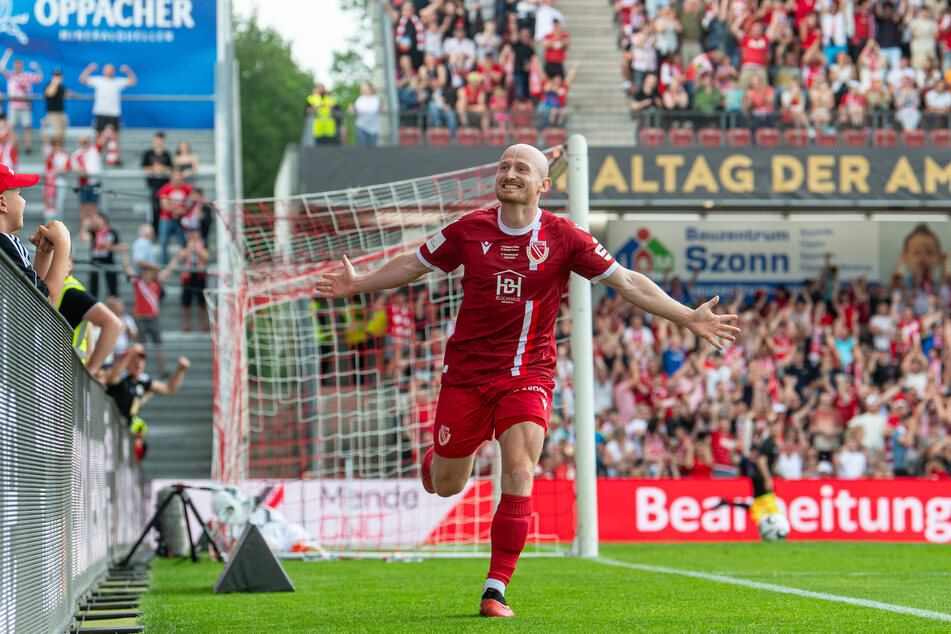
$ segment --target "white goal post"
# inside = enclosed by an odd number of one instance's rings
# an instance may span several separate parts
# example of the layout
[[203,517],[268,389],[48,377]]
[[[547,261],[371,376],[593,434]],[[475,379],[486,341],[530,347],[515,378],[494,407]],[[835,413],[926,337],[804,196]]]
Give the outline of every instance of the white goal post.
[[[573,273],[569,283],[569,303],[571,310],[571,345],[573,361],[573,385],[575,389],[576,484],[577,522],[577,535],[572,550],[573,555],[586,558],[598,557],[598,531],[595,434],[593,394],[593,331],[591,282]],[[567,161],[568,208],[570,220],[589,231],[588,153],[586,140],[581,134],[574,134],[567,141]]]

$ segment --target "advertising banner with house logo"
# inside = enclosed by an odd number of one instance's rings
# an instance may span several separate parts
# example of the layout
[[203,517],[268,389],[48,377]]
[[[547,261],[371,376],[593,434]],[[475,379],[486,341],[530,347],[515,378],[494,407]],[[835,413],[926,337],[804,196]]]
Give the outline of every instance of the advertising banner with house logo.
[[688,281],[695,270],[699,272],[696,290],[704,294],[730,295],[738,285],[748,290],[782,284],[797,286],[805,279],[817,278],[825,265],[827,253],[844,279],[860,277],[877,280],[881,272],[878,252],[879,224],[872,222],[826,221],[821,223],[755,220],[741,222],[709,220],[693,221],[644,221],[609,221],[606,235],[609,249],[622,265],[642,273],[659,282],[676,276]]

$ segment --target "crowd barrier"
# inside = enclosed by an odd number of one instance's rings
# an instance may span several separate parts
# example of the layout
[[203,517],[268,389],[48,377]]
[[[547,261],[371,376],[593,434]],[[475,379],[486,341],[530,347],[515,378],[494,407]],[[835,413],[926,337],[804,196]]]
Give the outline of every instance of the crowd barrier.
[[0,255],[0,480],[0,634],[16,632],[62,632],[67,630],[79,602],[136,540],[147,518],[142,470],[135,461],[132,440],[113,403],[99,383],[88,373],[71,347],[72,333],[64,320],[4,256]]
[[[329,549],[375,549],[391,547],[426,549],[434,544],[488,542],[493,513],[491,479],[471,479],[461,493],[444,499],[424,492],[419,478],[282,480],[276,508],[288,521],[300,523],[311,536]],[[783,480],[774,479],[778,507],[788,516],[791,526],[790,541],[834,541],[951,543],[951,488],[948,481],[911,478],[846,480],[826,478],[820,479]],[[728,542],[759,541],[759,535],[747,509],[728,507],[715,508],[720,500],[752,501],[752,486],[749,478],[697,479],[597,479],[599,542]],[[573,479],[535,479],[529,542],[570,544],[575,540],[578,522]],[[191,497],[203,518],[212,517],[212,492],[196,489]],[[254,495],[279,481],[250,479],[241,485],[245,493]],[[153,502],[161,489],[178,481],[151,481]],[[211,480],[185,480],[185,485],[209,488]],[[192,526],[193,538],[200,538],[200,528]]]

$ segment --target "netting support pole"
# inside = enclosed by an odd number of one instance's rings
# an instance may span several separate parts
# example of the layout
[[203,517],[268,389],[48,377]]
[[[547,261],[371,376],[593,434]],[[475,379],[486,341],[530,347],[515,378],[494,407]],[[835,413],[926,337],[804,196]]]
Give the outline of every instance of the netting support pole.
[[[575,397],[574,421],[576,445],[576,469],[575,490],[577,509],[577,531],[572,550],[574,556],[585,558],[598,557],[598,536],[596,458],[593,394],[593,362],[591,285],[589,281],[572,273],[569,288],[569,298],[571,317],[571,346],[574,372],[572,381]],[[571,220],[586,230],[589,229],[588,151],[586,139],[582,135],[574,134],[567,141],[567,184],[569,200],[568,208]]]

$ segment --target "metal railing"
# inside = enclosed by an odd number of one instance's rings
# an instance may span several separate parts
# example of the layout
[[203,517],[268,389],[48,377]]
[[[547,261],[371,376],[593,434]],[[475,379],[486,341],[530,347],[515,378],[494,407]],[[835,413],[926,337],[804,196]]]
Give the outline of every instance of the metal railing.
[[133,440],[104,389],[85,368],[71,347],[72,333],[67,323],[4,256],[0,256],[0,493],[0,633],[25,632],[62,632],[69,627],[78,603],[135,540],[146,519],[142,472],[134,458]]

